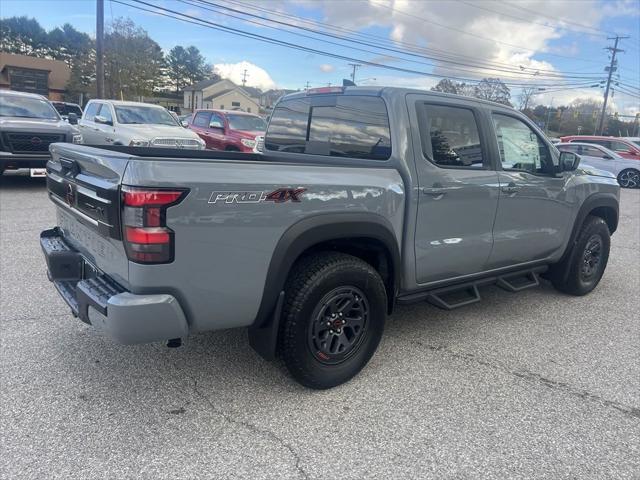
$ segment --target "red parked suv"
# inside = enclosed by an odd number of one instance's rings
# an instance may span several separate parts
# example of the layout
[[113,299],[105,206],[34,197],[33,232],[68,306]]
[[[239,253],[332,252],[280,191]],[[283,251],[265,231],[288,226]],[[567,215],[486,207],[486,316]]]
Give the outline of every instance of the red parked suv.
[[628,159],[640,160],[640,147],[628,139],[618,137],[596,136],[585,136],[576,135],[561,137],[561,142],[576,142],[597,144],[603,146]]
[[215,110],[196,110],[188,127],[195,132],[205,141],[207,149],[232,151],[253,152],[256,136],[265,134],[267,123],[259,116],[239,111]]

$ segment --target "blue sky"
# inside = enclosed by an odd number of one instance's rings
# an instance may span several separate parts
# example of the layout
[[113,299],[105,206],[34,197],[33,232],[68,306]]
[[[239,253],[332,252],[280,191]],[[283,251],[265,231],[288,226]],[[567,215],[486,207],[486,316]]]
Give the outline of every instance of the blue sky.
[[[608,60],[604,47],[612,43],[605,37],[614,33],[632,37],[622,41],[618,70],[623,89],[640,95],[640,0],[549,0],[545,1],[523,0],[430,0],[209,0],[214,3],[265,17],[264,8],[290,17],[270,15],[271,19],[311,27],[299,17],[335,26],[334,34],[359,34],[364,43],[383,42],[385,47],[405,51],[412,46],[421,48],[420,54],[431,58],[404,55],[362,44],[345,47],[298,35],[318,36],[303,30],[276,30],[230,17],[211,5],[196,7],[197,0],[147,0],[152,4],[227,26],[328,52],[403,69],[416,70],[433,76],[390,70],[372,66],[362,66],[357,73],[357,79],[366,84],[381,84],[428,88],[441,76],[457,76],[473,81],[484,76],[498,76],[512,82],[512,96],[516,98],[520,89],[516,84],[549,85],[536,96],[535,103],[566,103],[578,97],[603,95],[601,88],[584,88],[605,78],[604,67]],[[141,11],[109,0],[105,0],[105,21],[122,16],[131,18],[167,51],[175,45],[194,45],[225,75],[236,81],[244,68],[249,70],[248,85],[302,88],[308,80],[313,87],[338,82],[350,75],[349,61],[268,44]],[[69,22],[80,30],[95,35],[95,2],[91,0],[1,0],[0,16],[26,15],[35,18],[47,29]],[[639,111],[639,99],[618,90],[613,99],[616,110],[629,114]],[[346,43],[339,39],[323,37],[330,42]],[[260,23],[267,22],[254,17],[247,20]],[[240,16],[228,10],[221,11]]]

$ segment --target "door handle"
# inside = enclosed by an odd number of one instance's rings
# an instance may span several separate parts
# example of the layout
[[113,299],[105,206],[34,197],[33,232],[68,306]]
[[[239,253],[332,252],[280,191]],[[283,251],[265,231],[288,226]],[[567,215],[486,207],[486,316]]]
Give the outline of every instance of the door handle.
[[511,195],[517,193],[517,191],[521,188],[515,185],[515,183],[512,182],[507,185],[500,188],[503,193]]
[[433,197],[437,200],[443,197],[447,193],[448,189],[444,188],[440,183],[434,183],[432,187],[423,187],[422,190],[423,194],[429,195]]

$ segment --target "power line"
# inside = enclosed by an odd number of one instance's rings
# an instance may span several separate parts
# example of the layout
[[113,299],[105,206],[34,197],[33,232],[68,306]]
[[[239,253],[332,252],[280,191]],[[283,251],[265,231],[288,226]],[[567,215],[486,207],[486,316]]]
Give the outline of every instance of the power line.
[[[522,66],[519,70],[512,65],[493,61],[486,61],[479,62],[477,57],[460,54],[453,54],[443,50],[432,48],[426,48],[422,46],[411,43],[397,41],[392,43],[386,38],[378,35],[366,34],[353,30],[324,23],[287,13],[286,14],[234,0],[226,0],[226,2],[243,8],[262,12],[271,15],[285,18],[288,20],[294,19],[299,22],[341,32],[345,32],[368,40],[373,39],[377,42],[376,46],[380,46],[380,41],[389,44],[402,46],[410,50],[409,52],[402,52],[407,55],[415,55],[415,52],[427,52],[435,57],[422,57],[425,58],[432,58],[438,61],[446,61],[436,55],[441,55],[450,59],[466,59],[467,65],[471,63],[482,64],[480,68],[505,67],[516,73],[522,73]],[[570,72],[559,72],[556,70],[536,69],[536,72],[547,73],[554,75],[561,74],[565,76],[569,74],[588,75],[599,75],[599,72],[584,72],[580,71]],[[588,62],[599,63],[592,60]],[[204,0],[195,0],[197,1],[204,2]],[[262,15],[257,18],[264,18]]]
[[[232,12],[271,22],[288,27],[308,31],[317,35],[322,35],[375,48],[379,48],[383,50],[410,56],[434,60],[444,63],[451,63],[455,65],[462,65],[473,69],[492,70],[499,72],[538,77],[541,80],[549,80],[570,78],[594,80],[601,77],[599,73],[597,77],[591,77],[586,74],[578,75],[569,75],[556,72],[549,74],[539,74],[538,70],[532,73],[526,72],[523,66],[515,70],[481,66],[477,67],[463,62],[449,60],[431,56],[421,55],[392,48],[388,48],[354,39],[315,30],[305,27],[273,19],[265,19],[264,17],[244,11],[237,10],[229,7],[205,0],[195,0],[198,4],[193,3],[193,1],[183,0],[178,0],[183,3],[219,13],[227,16],[281,31],[282,29],[251,20],[240,17],[218,10],[219,9],[232,11]],[[347,47],[341,44],[322,39],[318,39],[294,32],[287,31],[292,34],[326,42],[327,43]],[[436,64],[410,60],[400,58],[386,54],[391,58],[432,66],[437,66]],[[476,74],[480,73],[467,68],[455,67],[446,67],[447,69],[452,70],[464,71]],[[349,46],[348,48],[375,54],[381,54],[378,52]],[[501,75],[502,77],[518,79],[518,76],[513,76]],[[262,9],[264,11],[269,12],[268,10]],[[199,4],[205,4],[207,7]]]
[[[277,45],[343,60],[356,62],[366,65],[407,73],[409,73],[438,78],[442,78],[440,75],[413,69],[382,64],[353,57],[329,52],[288,42],[257,34],[244,31],[199,18],[173,10],[148,3],[142,0],[130,0],[130,1],[153,8],[151,9],[138,6],[119,0],[112,0],[118,3],[140,10],[181,21],[207,27],[208,28]],[[468,82],[472,84],[478,83],[480,80],[461,77],[448,77],[454,80],[458,80]],[[507,85],[514,86],[519,86],[530,85],[530,83],[523,83],[503,82]],[[540,85],[554,86],[550,84],[542,84]]]
[[549,16],[539,11],[535,11],[521,6],[508,3],[503,4],[510,7],[519,9],[532,14],[543,17],[548,18],[555,21],[573,25],[577,26],[584,29],[588,29],[599,32],[609,35],[613,33],[583,24],[573,21],[562,18]]
[[[387,5],[376,3],[375,0],[371,0],[373,4],[385,8],[402,15],[436,25],[442,28],[448,29],[466,35],[475,37],[483,40],[508,46],[530,52],[535,53],[537,51],[526,47],[496,40],[469,32],[465,30],[439,23],[429,19],[415,15],[416,14]],[[546,53],[546,55],[575,60],[580,60],[592,63],[598,63],[597,61],[590,59],[581,59],[580,57],[570,56],[558,54]]]
[[[497,14],[502,16],[537,25],[554,30],[558,29],[571,30],[566,27],[559,25],[551,25],[544,23],[533,21],[533,20],[501,12],[473,3],[462,0],[458,0],[458,3],[462,3],[472,7],[478,9]],[[606,38],[606,34],[600,34],[584,32],[582,28],[581,33],[595,37]]]

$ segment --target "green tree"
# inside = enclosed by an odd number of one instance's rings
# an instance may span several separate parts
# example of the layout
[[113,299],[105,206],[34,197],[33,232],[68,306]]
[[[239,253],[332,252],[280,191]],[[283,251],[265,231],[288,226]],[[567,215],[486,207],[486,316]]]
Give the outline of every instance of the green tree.
[[160,46],[150,38],[145,30],[137,26],[129,19],[119,18],[114,20],[105,36],[105,93],[111,98],[137,99],[141,96],[149,95],[162,87],[159,81],[163,75],[164,57]]
[[36,56],[43,57],[49,57],[51,50],[46,30],[40,25],[36,19],[23,16],[0,19],[0,50],[10,53]]

